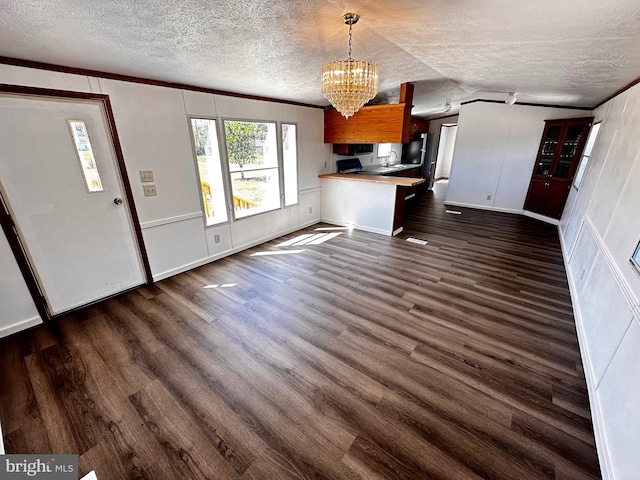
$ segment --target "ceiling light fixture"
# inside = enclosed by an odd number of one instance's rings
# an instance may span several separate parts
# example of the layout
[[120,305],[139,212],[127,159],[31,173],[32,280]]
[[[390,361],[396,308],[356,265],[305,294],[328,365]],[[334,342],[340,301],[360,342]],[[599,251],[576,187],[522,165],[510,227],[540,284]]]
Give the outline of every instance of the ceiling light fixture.
[[511,105],[515,104],[517,99],[517,93],[515,92],[510,92],[507,97],[505,101],[506,104]]
[[322,93],[339,112],[347,119],[360,109],[365,104],[376,96],[378,88],[378,68],[375,63],[351,59],[352,41],[352,27],[359,19],[358,14],[348,13],[342,17],[345,24],[349,25],[349,56],[347,60],[335,61],[324,64],[322,71]]
[[450,111],[452,107],[450,101],[446,101],[445,103],[444,110],[443,110],[445,113]]

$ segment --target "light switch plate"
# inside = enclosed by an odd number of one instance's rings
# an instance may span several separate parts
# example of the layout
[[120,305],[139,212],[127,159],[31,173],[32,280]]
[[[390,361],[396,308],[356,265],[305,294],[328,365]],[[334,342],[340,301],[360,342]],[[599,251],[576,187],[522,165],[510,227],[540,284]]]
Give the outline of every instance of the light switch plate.
[[145,196],[155,196],[157,195],[156,186],[154,185],[144,185],[143,187]]
[[140,172],[141,182],[154,182],[153,171],[149,170],[141,170]]

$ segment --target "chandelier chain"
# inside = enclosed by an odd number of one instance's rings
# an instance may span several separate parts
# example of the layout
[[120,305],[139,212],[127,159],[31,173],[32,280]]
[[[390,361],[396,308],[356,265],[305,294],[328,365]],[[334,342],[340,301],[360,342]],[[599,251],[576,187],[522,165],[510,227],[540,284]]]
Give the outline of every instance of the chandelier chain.
[[349,40],[348,44],[349,46],[348,53],[348,57],[350,61],[352,57],[352,28],[353,22],[351,21],[349,21]]

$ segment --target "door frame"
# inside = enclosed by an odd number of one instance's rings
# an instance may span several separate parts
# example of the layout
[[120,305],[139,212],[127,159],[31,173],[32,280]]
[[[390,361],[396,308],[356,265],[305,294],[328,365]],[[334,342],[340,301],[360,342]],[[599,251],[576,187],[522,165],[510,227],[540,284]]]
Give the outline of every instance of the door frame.
[[[153,279],[149,261],[128,175],[125,164],[109,96],[105,94],[100,94],[22,86],[6,84],[0,84],[0,93],[6,93],[58,99],[86,100],[97,101],[101,104],[106,117],[108,130],[114,149],[116,160],[114,167],[116,175],[119,175],[127,202],[137,245],[144,271],[147,285],[152,284]],[[37,309],[43,321],[46,322],[59,315],[51,315],[40,287],[14,226],[13,221],[3,203],[0,207],[0,223]]]

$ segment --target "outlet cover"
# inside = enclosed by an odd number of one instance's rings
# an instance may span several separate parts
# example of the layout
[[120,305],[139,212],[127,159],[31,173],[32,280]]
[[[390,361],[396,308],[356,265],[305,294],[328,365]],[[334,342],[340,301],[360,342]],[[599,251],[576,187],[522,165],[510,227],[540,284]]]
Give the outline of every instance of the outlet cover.
[[220,240],[220,235],[218,234],[214,234],[214,243],[220,243],[221,239]]
[[309,214],[312,214],[313,212],[313,208],[311,207],[309,207]]
[[141,170],[140,172],[141,182],[152,182],[154,181],[153,172],[150,170]]
[[155,196],[157,195],[156,186],[154,185],[145,185],[143,186],[144,190],[144,195],[147,196]]

